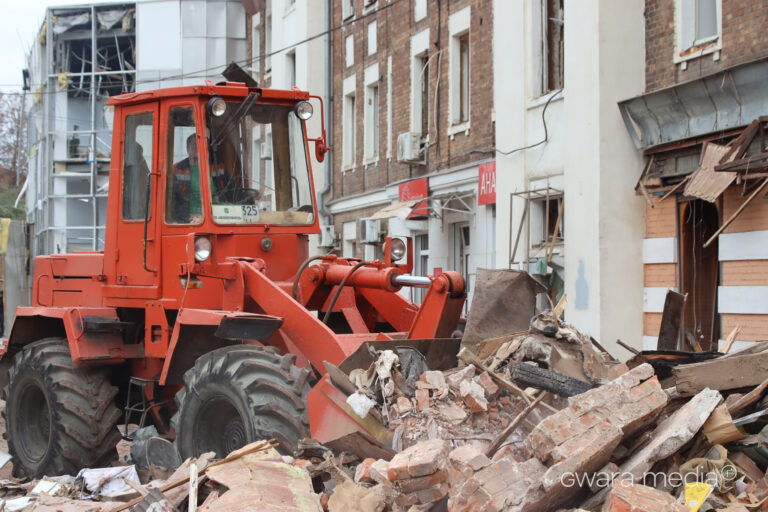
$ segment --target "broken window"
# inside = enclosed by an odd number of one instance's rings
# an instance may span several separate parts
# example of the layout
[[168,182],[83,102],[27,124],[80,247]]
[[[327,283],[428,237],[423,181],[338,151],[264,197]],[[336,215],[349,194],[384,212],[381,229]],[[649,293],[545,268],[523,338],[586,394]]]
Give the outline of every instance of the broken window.
[[541,0],[542,53],[541,72],[542,70],[540,88],[541,94],[563,88],[564,44],[564,17],[563,0]]
[[[135,52],[134,9],[87,9],[80,12],[66,11],[68,15],[53,15],[53,70],[58,76],[60,90],[67,89],[69,97],[90,97],[92,86],[97,96],[111,96],[133,91],[135,83]],[[95,39],[91,24],[91,12],[95,13],[96,21]]]

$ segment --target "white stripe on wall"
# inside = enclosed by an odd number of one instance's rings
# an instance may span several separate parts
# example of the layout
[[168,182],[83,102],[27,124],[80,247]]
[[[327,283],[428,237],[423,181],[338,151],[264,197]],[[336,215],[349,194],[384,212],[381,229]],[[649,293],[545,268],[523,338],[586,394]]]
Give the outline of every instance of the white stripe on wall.
[[643,336],[642,344],[642,348],[644,351],[649,350],[657,350],[658,342],[658,336]]
[[645,287],[644,289],[643,312],[648,313],[662,313],[663,311],[667,293],[671,289],[677,292],[677,287]]
[[666,263],[677,263],[678,259],[678,247],[677,238],[673,237],[665,238],[647,238],[643,240],[643,264]]
[[768,259],[768,230],[735,233],[728,233],[719,235],[718,245],[719,261]]
[[718,313],[747,314],[768,314],[768,286],[720,286],[718,289]]

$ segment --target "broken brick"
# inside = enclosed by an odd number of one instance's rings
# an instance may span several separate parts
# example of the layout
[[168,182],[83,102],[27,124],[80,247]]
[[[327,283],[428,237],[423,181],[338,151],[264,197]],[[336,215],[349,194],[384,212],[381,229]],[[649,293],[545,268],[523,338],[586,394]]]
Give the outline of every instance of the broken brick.
[[378,484],[385,485],[389,485],[390,483],[388,476],[388,466],[389,462],[383,459],[379,459],[372,463],[368,468],[371,479]]
[[420,376],[419,381],[424,383],[428,385],[430,389],[439,390],[446,388],[447,386],[446,380],[444,374],[440,371],[426,371]]
[[454,449],[449,453],[449,460],[453,468],[459,472],[467,476],[471,476],[475,472],[491,464],[491,460],[487,456],[474,446],[467,444]]
[[462,381],[473,378],[475,374],[475,366],[470,364],[459,371],[451,375],[446,378],[447,384],[456,389],[458,389]]
[[475,413],[479,413],[487,411],[488,405],[483,388],[474,381],[468,379],[461,382],[460,387],[460,395],[471,412]]
[[424,411],[430,407],[430,394],[428,389],[416,389],[415,393],[415,397],[417,402],[417,406],[419,411]]
[[475,378],[475,381],[484,389],[486,398],[490,400],[496,398],[499,394],[500,390],[498,386],[487,372],[483,372]]
[[376,460],[372,458],[366,458],[357,467],[355,472],[354,481],[357,483],[372,483],[376,482],[372,479],[370,472],[370,467]]
[[634,484],[627,480],[617,480],[613,485],[610,493],[602,508],[602,512],[687,512],[688,508],[681,504],[671,495],[647,486],[639,484]]
[[436,438],[435,440],[423,441],[418,443],[395,455],[388,465],[388,479],[392,482],[417,477],[429,475],[436,472],[447,463],[447,457],[450,446],[450,442]]
[[397,482],[397,489],[405,493],[411,493],[428,489],[449,480],[449,473],[447,469],[440,469],[434,473],[421,477],[412,478],[403,480]]

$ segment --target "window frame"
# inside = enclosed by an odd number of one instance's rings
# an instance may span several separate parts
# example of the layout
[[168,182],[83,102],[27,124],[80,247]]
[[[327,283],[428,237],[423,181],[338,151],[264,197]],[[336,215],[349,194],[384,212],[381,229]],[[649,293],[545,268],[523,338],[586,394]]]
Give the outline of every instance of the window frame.
[[168,216],[172,209],[169,195],[169,186],[173,187],[172,178],[172,169],[175,163],[174,161],[173,148],[169,146],[169,136],[172,132],[171,127],[172,118],[171,113],[174,108],[192,108],[192,117],[195,124],[195,134],[198,151],[198,162],[207,161],[208,155],[208,150],[205,136],[201,134],[200,125],[199,109],[197,103],[186,101],[176,103],[166,105],[165,117],[167,128],[164,144],[165,157],[163,173],[164,174],[163,219],[164,225],[171,227],[201,226],[206,222],[207,218],[206,198],[209,197],[208,182],[210,170],[206,164],[204,173],[201,165],[199,174],[200,184],[201,220],[197,223],[189,222],[170,222]]
[[[356,140],[357,136],[357,118],[356,114],[357,104],[356,76],[354,74],[343,80],[342,121],[342,163],[342,172],[355,169],[357,148]],[[352,130],[347,129],[350,125]],[[351,99],[351,109],[349,103]]]
[[[120,221],[126,223],[137,223],[152,222],[153,218],[155,187],[152,181],[156,171],[153,170],[153,165],[157,161],[159,122],[157,108],[155,106],[150,108],[144,107],[126,112],[122,119],[123,129],[123,151],[121,157],[120,182]],[[150,173],[148,178],[150,186],[150,198],[148,207],[150,211],[144,212],[144,216],[140,218],[125,218],[125,202],[126,192],[125,170],[126,162],[125,153],[126,145],[125,141],[126,137],[126,133],[125,129],[128,118],[132,116],[138,116],[148,114],[152,117],[152,152],[149,159],[143,158],[149,167]],[[139,209],[143,208],[139,203]]]
[[[449,50],[449,124],[447,132],[449,137],[461,132],[468,132],[471,124],[471,98],[472,76],[472,60],[471,56],[472,40],[470,25],[471,6],[468,6],[449,16],[449,35],[450,39]],[[466,62],[461,57],[461,40],[467,43]],[[466,80],[462,82],[462,70],[466,70]],[[462,69],[462,62],[465,64]]]
[[[695,36],[696,28],[696,12],[697,0],[676,0],[674,13],[675,23],[675,46],[673,54],[673,63],[683,65],[683,70],[687,66],[686,62],[712,53],[714,60],[718,60],[722,49],[722,0],[715,0],[715,14],[717,26],[717,35],[697,40]],[[688,28],[694,36],[690,45],[683,41],[685,30],[684,23],[689,23],[693,26]]]

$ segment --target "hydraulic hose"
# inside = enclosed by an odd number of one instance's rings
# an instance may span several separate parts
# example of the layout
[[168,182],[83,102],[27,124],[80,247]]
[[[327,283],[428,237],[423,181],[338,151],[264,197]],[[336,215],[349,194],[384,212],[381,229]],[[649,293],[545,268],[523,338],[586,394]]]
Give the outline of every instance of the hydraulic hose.
[[297,298],[297,293],[298,283],[301,276],[303,272],[311,262],[316,260],[324,258],[329,255],[317,255],[310,257],[303,262],[300,266],[295,276],[292,288],[292,297],[295,301]]
[[336,291],[333,296],[330,303],[328,308],[322,321],[326,325],[334,308],[337,300],[348,279],[353,275],[356,270],[365,265],[371,264],[367,261],[361,261],[354,265],[348,274],[346,274],[339,284]]

